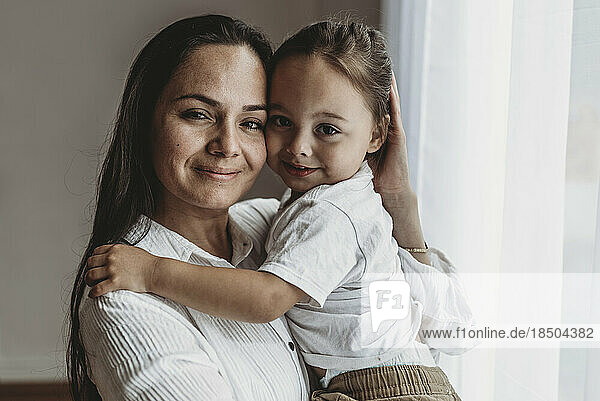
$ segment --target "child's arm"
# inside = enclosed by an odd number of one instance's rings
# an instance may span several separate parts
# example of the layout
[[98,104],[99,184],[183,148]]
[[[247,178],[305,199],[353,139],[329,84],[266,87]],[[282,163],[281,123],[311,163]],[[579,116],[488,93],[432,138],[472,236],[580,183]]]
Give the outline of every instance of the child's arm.
[[281,316],[306,295],[302,290],[270,273],[251,270],[194,265],[173,259],[157,257],[139,248],[120,244],[99,246],[88,260],[88,271],[85,278],[86,284],[93,287],[90,291],[90,296],[96,297],[120,289],[127,289],[138,292],[152,292],[211,315],[224,318],[255,323],[263,323],[271,321]]

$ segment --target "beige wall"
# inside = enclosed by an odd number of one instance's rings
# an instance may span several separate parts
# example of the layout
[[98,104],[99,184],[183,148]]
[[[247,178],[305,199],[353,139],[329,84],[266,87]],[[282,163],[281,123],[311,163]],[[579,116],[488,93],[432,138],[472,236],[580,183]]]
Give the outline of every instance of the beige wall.
[[[64,375],[64,350],[62,330],[75,268],[89,232],[90,204],[93,194],[99,149],[112,121],[128,68],[134,56],[147,40],[163,26],[182,17],[211,12],[233,15],[262,27],[275,42],[279,42],[285,34],[323,15],[342,9],[354,9],[371,23],[378,24],[380,1],[225,1],[160,1],[156,0],[110,1],[5,1],[0,2],[0,342],[0,382],[53,379]],[[282,187],[270,174],[264,174],[251,192],[252,196],[271,196],[280,194]]]

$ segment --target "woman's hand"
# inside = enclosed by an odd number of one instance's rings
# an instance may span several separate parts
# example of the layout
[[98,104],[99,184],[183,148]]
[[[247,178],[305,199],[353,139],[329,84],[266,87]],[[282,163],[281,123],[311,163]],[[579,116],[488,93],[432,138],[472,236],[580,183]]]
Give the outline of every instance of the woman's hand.
[[411,187],[409,179],[408,161],[406,143],[406,138],[402,123],[399,95],[395,78],[392,72],[392,84],[390,92],[390,123],[382,161],[377,169],[373,169],[374,177],[373,181],[375,190],[382,195],[385,193],[399,195],[403,194],[412,195],[414,192]]
[[141,248],[120,244],[111,244],[97,247],[87,261],[87,272],[85,276],[85,283],[92,288],[89,293],[89,297],[97,297],[116,290],[125,289],[137,292],[150,292],[153,274],[160,258],[149,253]]
[[[399,96],[395,78],[392,73],[392,84],[390,92],[390,124],[387,141],[382,160],[377,169],[373,169],[374,176],[373,181],[375,190],[381,195],[383,206],[393,219],[393,235],[400,247],[409,248],[424,248],[425,246],[418,210],[418,202],[417,197],[410,184],[406,143],[406,138],[402,123]],[[424,264],[430,264],[429,256],[425,253],[416,253],[411,253],[415,259]]]

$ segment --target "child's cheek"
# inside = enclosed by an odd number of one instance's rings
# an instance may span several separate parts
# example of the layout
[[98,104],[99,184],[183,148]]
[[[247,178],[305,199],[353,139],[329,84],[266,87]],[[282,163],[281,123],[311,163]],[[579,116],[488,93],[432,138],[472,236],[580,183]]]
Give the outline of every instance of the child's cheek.
[[265,142],[267,153],[267,162],[270,167],[273,168],[273,163],[278,159],[278,155],[280,151],[282,146],[276,134],[270,133],[270,130],[267,130],[265,134]]
[[323,157],[327,160],[328,171],[330,178],[336,181],[344,180],[350,178],[359,168],[365,155],[361,155],[360,151],[350,144],[346,143],[337,143],[335,144],[331,144],[322,150]]

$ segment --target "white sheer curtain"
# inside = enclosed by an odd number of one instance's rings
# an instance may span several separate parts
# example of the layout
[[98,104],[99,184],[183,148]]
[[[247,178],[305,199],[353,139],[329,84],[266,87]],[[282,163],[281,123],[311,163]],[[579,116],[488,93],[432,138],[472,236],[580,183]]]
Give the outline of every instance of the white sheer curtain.
[[[600,204],[599,200],[600,154],[600,1],[570,0],[382,0],[383,20],[400,87],[404,125],[407,135],[412,184],[419,196],[423,227],[428,243],[444,248],[462,272],[521,273],[600,272]],[[591,378],[599,374],[598,353],[586,350],[553,349],[475,349],[458,358],[443,357],[440,362],[464,401],[495,400],[596,400],[600,391]],[[556,293],[558,305],[556,319],[566,322],[565,311],[578,304],[566,301],[573,291],[559,287],[547,289]],[[571,75],[572,54],[579,69],[578,75]],[[499,302],[505,294],[496,294],[489,302]],[[588,89],[593,80],[595,96]]]

